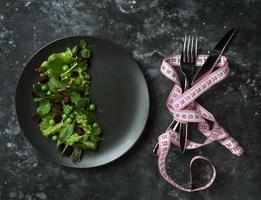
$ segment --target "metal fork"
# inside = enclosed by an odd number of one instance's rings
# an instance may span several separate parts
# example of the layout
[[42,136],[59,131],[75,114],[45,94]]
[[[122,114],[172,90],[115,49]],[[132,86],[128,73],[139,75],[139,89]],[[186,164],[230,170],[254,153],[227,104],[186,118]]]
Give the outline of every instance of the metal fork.
[[[198,41],[197,36],[193,36],[189,35],[190,36],[185,35],[184,40],[184,42],[181,55],[181,60],[180,71],[184,78],[184,86],[183,91],[185,91],[190,88],[193,81],[195,77],[196,68],[195,65],[197,57],[197,53],[198,49],[197,44]],[[184,154],[186,147],[187,143],[188,129],[188,123],[183,124],[181,123],[179,127],[180,139],[180,149]]]
[[[183,90],[185,91],[189,88],[196,77],[196,69],[195,65],[197,56],[197,42],[198,40],[196,36],[186,36],[185,34],[184,40],[184,44],[182,49],[181,58],[181,62],[180,69],[181,73],[184,78],[185,82]],[[172,129],[175,131],[179,126],[180,140],[180,150],[185,153],[185,149],[187,141],[188,124],[181,124],[177,121],[176,124],[174,119],[172,122],[166,130]],[[158,143],[153,147],[153,152],[156,153],[158,149],[159,144]],[[182,141],[182,137],[183,139],[183,144]]]

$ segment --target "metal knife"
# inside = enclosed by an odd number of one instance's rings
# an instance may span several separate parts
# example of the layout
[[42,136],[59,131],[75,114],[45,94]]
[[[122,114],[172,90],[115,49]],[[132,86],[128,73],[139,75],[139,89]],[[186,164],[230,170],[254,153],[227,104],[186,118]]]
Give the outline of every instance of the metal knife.
[[207,59],[201,68],[196,73],[193,80],[192,79],[192,84],[193,84],[201,80],[202,77],[211,73],[215,67],[220,58],[231,42],[236,36],[238,31],[237,30],[236,28],[233,28],[227,32],[217,44],[214,48],[210,53]]

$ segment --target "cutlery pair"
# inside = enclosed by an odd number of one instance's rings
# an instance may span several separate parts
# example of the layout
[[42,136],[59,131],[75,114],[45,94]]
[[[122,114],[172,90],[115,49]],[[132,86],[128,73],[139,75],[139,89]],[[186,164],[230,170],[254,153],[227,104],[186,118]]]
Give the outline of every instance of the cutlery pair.
[[[185,34],[184,41],[181,56],[181,61],[180,70],[182,75],[184,79],[184,83],[183,92],[190,88],[194,84],[199,81],[204,77],[208,75],[212,72],[220,58],[238,32],[236,28],[233,28],[227,32],[217,44],[214,48],[210,53],[207,59],[203,65],[199,70],[196,70],[197,67],[195,66],[197,58],[198,52],[198,41],[197,36],[190,36],[192,35],[186,36]],[[180,149],[184,154],[186,147],[187,143],[188,131],[188,123],[181,123],[177,122],[172,130],[176,130],[179,125],[180,141]],[[153,150],[154,154],[157,151],[158,145],[157,143]],[[175,121],[173,120],[167,130],[171,128]]]
[[[206,61],[201,68],[197,71],[195,66],[197,57],[197,37],[191,36],[185,36],[184,41],[181,57],[181,64],[180,69],[184,78],[184,88],[183,92],[190,88],[194,83],[199,81],[203,77],[210,74],[213,70],[223,53],[226,49],[231,41],[237,33],[237,29],[233,28],[225,34],[222,38],[214,48],[209,55]],[[179,128],[180,138],[180,149],[184,154],[186,147],[187,143],[188,131],[188,123],[180,124]]]

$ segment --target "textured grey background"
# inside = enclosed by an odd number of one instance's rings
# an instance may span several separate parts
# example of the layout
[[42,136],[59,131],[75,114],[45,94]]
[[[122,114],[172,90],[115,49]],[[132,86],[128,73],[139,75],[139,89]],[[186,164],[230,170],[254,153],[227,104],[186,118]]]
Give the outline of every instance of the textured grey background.
[[[204,0],[200,1],[192,0],[157,0],[151,1],[125,0],[88,1],[72,0],[68,1],[6,0],[0,0],[0,178],[0,199],[63,199],[150,200],[173,199],[182,200],[193,199],[218,200],[222,199],[253,200],[260,199],[261,177],[260,122],[261,68],[260,55],[261,57],[260,40],[261,2],[257,0],[224,0],[214,1]],[[151,111],[147,127],[142,137],[132,150],[122,158],[109,165],[99,168],[82,170],[65,168],[52,163],[33,149],[24,137],[17,123],[14,104],[16,83],[25,63],[36,50],[58,37],[81,34],[100,37],[117,43],[126,48],[129,53],[136,59],[145,75],[150,89],[151,99]],[[216,166],[218,173],[217,180],[209,190],[191,194],[183,192],[173,188],[160,177],[156,165],[156,157],[150,152],[158,136],[170,122],[170,115],[163,105],[171,88],[171,83],[159,73],[159,69],[163,56],[169,55],[180,50],[182,39],[184,33],[194,33],[200,36],[201,53],[207,53],[214,45],[223,33],[235,24],[240,31],[236,41],[226,54],[231,64],[231,76],[202,97],[201,101],[209,110],[213,112],[222,125],[244,146],[247,152],[243,157],[237,158],[231,154],[219,144],[215,143],[194,152],[182,155],[173,147],[168,164],[169,172],[181,183],[186,182],[189,159],[194,155],[200,154],[209,157]],[[209,171],[204,173],[205,166],[199,166],[203,171],[202,175],[206,178],[210,176]]]

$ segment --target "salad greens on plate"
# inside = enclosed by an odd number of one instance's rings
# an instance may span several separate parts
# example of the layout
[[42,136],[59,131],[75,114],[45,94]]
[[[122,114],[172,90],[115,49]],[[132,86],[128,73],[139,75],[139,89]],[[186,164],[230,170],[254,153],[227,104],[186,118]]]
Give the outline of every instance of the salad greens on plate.
[[72,48],[68,48],[63,52],[56,53],[49,56],[47,60],[42,63],[41,66],[35,69],[39,74],[39,78],[37,82],[33,84],[33,89],[32,93],[34,101],[38,104],[36,113],[33,117],[34,120],[39,123],[39,127],[44,137],[51,138],[56,144],[57,148],[61,149],[61,154],[71,156],[72,161],[77,165],[80,161],[83,150],[96,150],[98,142],[102,139],[100,136],[102,131],[96,120],[95,114],[96,106],[90,99],[89,94],[90,80],[90,76],[87,71],[91,53],[85,41],[81,40],[79,45]]

